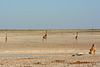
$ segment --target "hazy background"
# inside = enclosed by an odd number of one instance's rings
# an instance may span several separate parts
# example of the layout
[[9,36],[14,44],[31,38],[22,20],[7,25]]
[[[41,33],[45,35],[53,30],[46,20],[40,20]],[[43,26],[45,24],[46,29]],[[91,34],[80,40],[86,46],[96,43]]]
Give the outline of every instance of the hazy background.
[[91,28],[96,29],[100,29],[100,0],[0,0],[0,29],[93,29]]

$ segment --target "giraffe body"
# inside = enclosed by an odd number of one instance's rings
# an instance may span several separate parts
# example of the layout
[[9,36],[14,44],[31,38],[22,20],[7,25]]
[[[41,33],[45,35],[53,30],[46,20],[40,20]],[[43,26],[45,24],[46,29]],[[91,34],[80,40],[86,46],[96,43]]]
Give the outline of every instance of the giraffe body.
[[94,53],[95,55],[96,51],[96,46],[93,44],[90,50],[90,53],[93,54]]

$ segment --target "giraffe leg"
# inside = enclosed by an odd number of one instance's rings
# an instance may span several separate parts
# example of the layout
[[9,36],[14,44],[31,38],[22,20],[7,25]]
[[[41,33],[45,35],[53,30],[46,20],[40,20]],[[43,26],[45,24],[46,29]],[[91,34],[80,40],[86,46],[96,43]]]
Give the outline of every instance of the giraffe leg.
[[90,55],[91,53],[91,48],[90,50]]

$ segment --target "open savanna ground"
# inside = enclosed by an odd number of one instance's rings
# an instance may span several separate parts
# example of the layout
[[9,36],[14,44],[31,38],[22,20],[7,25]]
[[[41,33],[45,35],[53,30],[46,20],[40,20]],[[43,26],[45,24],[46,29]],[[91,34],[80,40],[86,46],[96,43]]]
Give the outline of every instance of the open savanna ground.
[[[44,62],[44,61],[42,62],[42,59],[44,59],[44,58],[39,58],[34,59],[30,58],[22,59],[24,58],[16,60],[16,58],[1,58],[2,62],[1,66],[5,66],[6,67],[8,65],[9,66],[14,63],[18,64],[21,63],[22,67],[28,66],[33,67],[36,65],[35,67],[43,67],[41,66],[42,64],[40,63],[44,63],[44,67],[47,67],[46,65],[50,65],[48,67],[64,67],[71,66],[69,65],[70,63],[73,67],[73,64],[84,64],[88,65],[88,63],[95,64],[100,62],[96,59],[100,59],[99,54],[100,56],[100,30],[47,30],[47,35],[48,33],[47,39],[48,40],[43,42],[42,39],[43,36],[46,32],[46,30],[1,30],[0,33],[0,56],[17,55],[25,55],[40,56],[59,56],[58,58],[54,57],[53,57],[53,61],[52,58],[45,58],[45,61],[46,59],[48,63],[49,64],[45,64],[46,61]],[[89,55],[90,47],[91,49],[92,44],[95,44],[96,46],[96,55],[98,56]],[[72,57],[72,55],[78,53],[78,52],[83,53],[86,55],[81,57],[80,58],[79,56]],[[77,31],[78,33],[78,37],[77,41],[75,38],[76,34]],[[88,58],[90,57],[94,58],[94,59],[87,61],[87,57]],[[7,42],[5,42],[5,39],[7,33]],[[35,63],[31,66],[31,61],[33,61]],[[66,66],[65,62],[69,61],[67,66]],[[61,66],[56,66],[59,65],[62,63],[64,64]],[[12,60],[11,62],[13,63],[9,64],[10,60]],[[72,60],[71,62],[67,59],[69,59]],[[38,60],[37,61],[36,63],[34,60]],[[79,59],[78,61],[78,57],[79,57]],[[21,60],[22,62],[22,63],[20,62]],[[50,66],[52,65],[53,63],[53,66]],[[71,59],[76,59],[74,60]],[[37,65],[39,64],[40,66]],[[61,59],[60,57],[61,55]],[[50,63],[49,61],[50,59]],[[5,65],[6,63],[7,65]],[[25,60],[27,61],[24,61]],[[85,61],[82,61],[83,60]],[[95,61],[97,62],[94,62]],[[51,65],[50,64],[51,63]]]
[[[44,30],[21,30],[23,31],[19,30],[10,30],[12,31],[8,30],[7,31],[3,30],[5,31],[0,31],[0,55],[5,55],[5,54],[9,55],[9,54],[13,55],[14,53],[14,55],[18,54],[22,55],[26,54],[27,55],[42,55],[46,54],[47,55],[51,54],[52,56],[52,54],[57,55],[55,54],[62,55],[68,53],[75,53],[79,52],[88,53],[93,43],[94,44],[95,44],[97,48],[96,48],[98,53],[100,48],[100,47],[99,43],[100,45],[100,32],[99,32],[100,30],[48,30],[48,34],[47,41],[42,42],[42,38],[46,31]],[[76,33],[76,32],[80,32],[78,34],[78,38],[77,40],[75,39]],[[7,42],[5,42],[5,39],[7,33]]]

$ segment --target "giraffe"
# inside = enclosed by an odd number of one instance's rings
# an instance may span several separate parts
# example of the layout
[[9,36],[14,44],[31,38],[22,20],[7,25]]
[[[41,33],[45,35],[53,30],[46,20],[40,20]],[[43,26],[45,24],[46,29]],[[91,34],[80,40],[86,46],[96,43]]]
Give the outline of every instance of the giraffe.
[[78,32],[76,32],[75,40],[76,39],[77,41],[78,37]]
[[90,54],[94,54],[93,53],[95,54],[96,50],[96,46],[93,44],[90,50]]
[[42,41],[47,40],[47,35],[46,33],[43,37]]
[[46,33],[43,37],[42,41],[47,40],[47,31],[46,29]]
[[75,33],[78,35],[78,32]]
[[47,31],[46,29],[46,33],[47,35]]
[[5,42],[7,42],[7,35],[6,33]]

